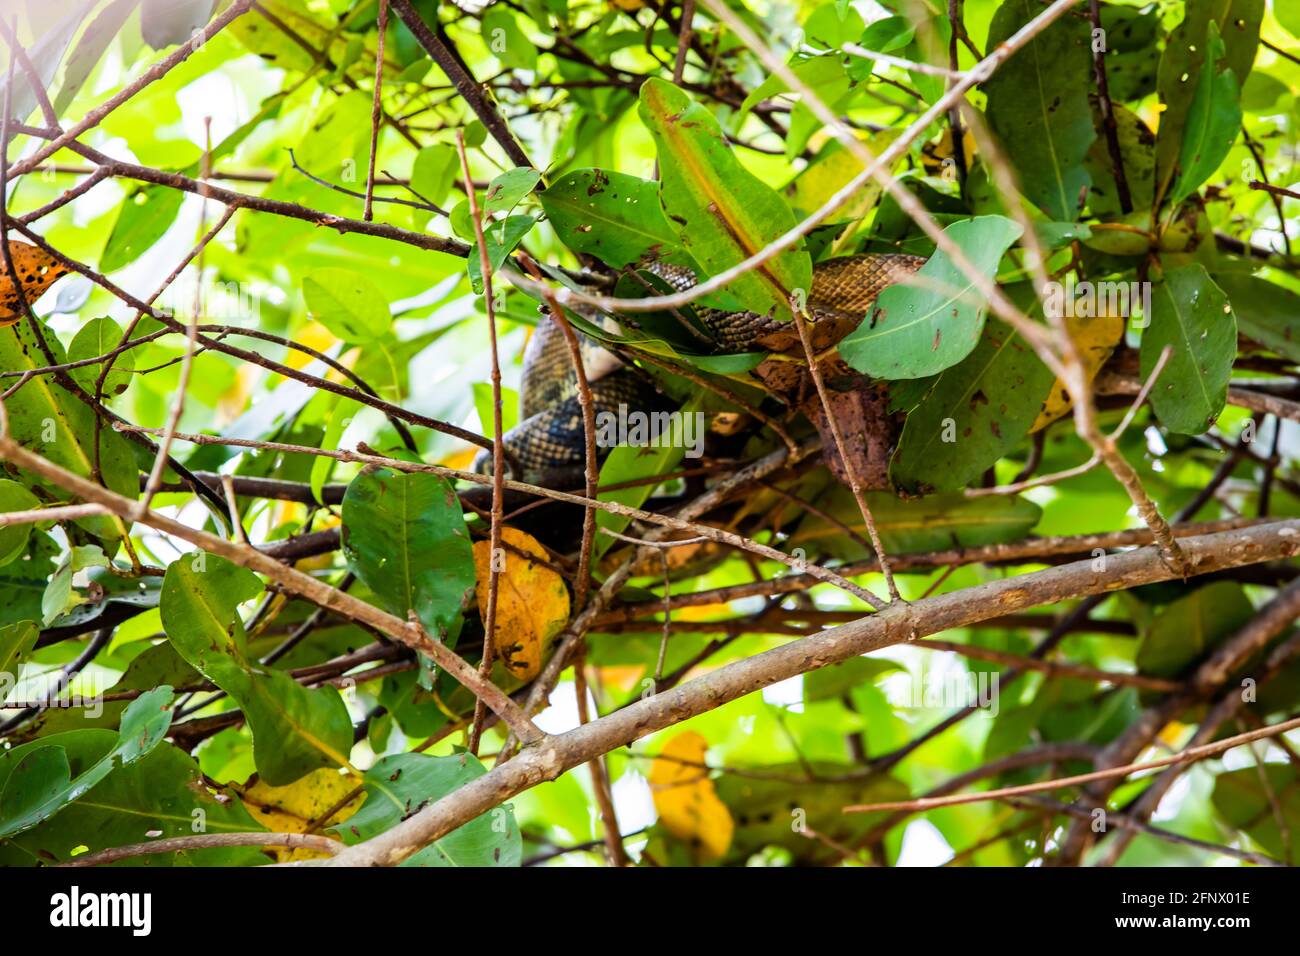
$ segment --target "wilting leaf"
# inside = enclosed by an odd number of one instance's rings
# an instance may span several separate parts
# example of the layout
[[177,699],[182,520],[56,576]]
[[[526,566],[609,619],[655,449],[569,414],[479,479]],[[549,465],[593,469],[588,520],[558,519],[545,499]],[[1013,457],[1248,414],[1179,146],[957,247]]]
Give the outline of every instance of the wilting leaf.
[[1195,263],[1169,270],[1152,291],[1152,315],[1149,327],[1143,333],[1141,348],[1141,375],[1148,378],[1165,346],[1172,348],[1169,360],[1151,392],[1151,402],[1161,423],[1172,431],[1184,434],[1201,434],[1213,424],[1224,407],[1231,370],[1236,353],[1237,322],[1225,293],[1213,282],[1203,266]]
[[[971,280],[940,249],[920,269],[913,284],[902,281],[882,291],[863,323],[840,343],[840,353],[852,367],[871,376],[888,380],[921,378],[939,373],[966,358],[980,338],[988,305]],[[991,280],[1003,255],[1021,233],[1021,226],[1001,216],[987,216],[953,223],[944,231],[981,273]]]
[[346,766],[352,743],[352,725],[341,697],[333,687],[309,689],[300,685],[284,672],[266,668],[249,657],[245,629],[237,611],[240,604],[261,594],[262,584],[255,574],[220,557],[202,553],[180,557],[169,566],[164,580],[160,610],[164,629],[180,655],[239,704],[252,732],[256,766],[263,778],[273,785],[287,784],[320,767]]
[[965,360],[942,373],[932,390],[908,415],[891,467],[891,476],[899,487],[911,492],[960,489],[978,478],[984,471],[1024,439],[1049,392],[1053,376],[1024,341],[1005,324],[990,319],[979,344]]
[[67,752],[58,742],[58,736],[43,738],[29,750],[18,753],[12,751],[0,757],[0,761],[11,761],[0,792],[0,837],[8,837],[38,825],[84,794],[117,768],[128,765],[141,758],[161,742],[171,723],[172,688],[164,685],[143,694],[128,706],[124,714],[117,740],[108,753],[73,776]]
[[[1071,315],[1065,317],[1065,323],[1069,334],[1080,354],[1086,370],[1088,383],[1091,383],[1123,337],[1127,318],[1119,314],[1088,316]],[[1057,379],[1053,384],[1042,410],[1030,429],[1036,432],[1066,414],[1072,405],[1068,390],[1061,380]]]
[[1140,672],[1161,677],[1177,677],[1192,663],[1200,659],[1254,617],[1255,610],[1239,583],[1227,581],[1220,581],[1202,587],[1164,608],[1145,629],[1136,654],[1136,663]]
[[[1019,175],[1025,195],[1056,221],[1071,221],[1077,218],[1084,191],[1091,181],[1084,160],[1096,135],[1088,100],[1088,87],[1078,79],[1088,75],[1090,62],[1089,31],[1085,22],[1065,15],[1054,22],[1006,62],[984,86],[988,96],[987,118]],[[1034,0],[1005,0],[994,16],[989,35],[990,49],[1003,42],[1042,11]]]
[[[549,567],[503,547],[500,557],[495,625],[495,645],[497,657],[511,674],[524,681],[531,680],[540,672],[544,654],[550,643],[568,621],[570,609],[568,590],[562,577]],[[481,614],[486,618],[492,556],[491,541],[474,542],[473,552],[476,575],[476,595]],[[502,528],[502,543],[547,562],[546,550],[530,535],[512,528]]]
[[[332,828],[348,843],[356,843],[384,832],[440,798],[461,788],[486,772],[478,759],[467,753],[445,756],[432,756],[416,752],[382,757],[364,776],[366,803],[345,823]],[[452,866],[519,866],[522,854],[522,842],[512,809],[508,805],[495,808],[463,825],[407,859],[402,865],[431,867]]]
[[[317,831],[343,822],[353,815],[362,803],[363,797],[359,794],[336,810],[340,802],[359,786],[359,779],[352,775],[323,767],[286,786],[272,786],[260,779],[239,790],[244,805],[253,818],[273,832],[304,833]],[[328,857],[327,852],[305,848],[274,848],[277,862]],[[332,810],[333,814],[326,818],[325,813]]]
[[[795,225],[793,214],[777,192],[742,166],[724,140],[716,117],[673,85],[655,77],[641,86],[640,115],[655,139],[662,177],[661,202],[685,249],[708,274],[714,275],[758,252]],[[729,290],[750,310],[790,317],[789,297],[799,289],[811,289],[811,262],[801,244],[772,257],[766,264],[730,283]]]
[[1223,67],[1224,47],[1214,22],[1210,22],[1207,42],[1211,55],[1203,65],[1189,109],[1179,160],[1180,172],[1172,193],[1173,202],[1178,202],[1190,195],[1217,170],[1239,135],[1242,118],[1239,83],[1232,70]]
[[[60,261],[37,246],[10,239],[9,244],[9,253],[23,293],[29,305],[34,304],[54,282],[69,271]],[[9,325],[19,320],[23,314],[21,301],[12,277],[0,258],[0,326]],[[4,365],[5,370],[11,370],[12,366]]]
[[660,824],[677,838],[688,843],[702,862],[721,860],[730,846],[735,826],[731,812],[718,796],[704,760],[708,743],[698,732],[686,731],[671,737],[652,762],[649,779],[653,800]]
[[350,569],[373,591],[387,611],[405,620],[413,608],[432,638],[453,646],[460,630],[463,610],[474,587],[474,561],[459,499],[447,481],[437,475],[376,470],[359,474],[350,484],[343,500],[343,545]]

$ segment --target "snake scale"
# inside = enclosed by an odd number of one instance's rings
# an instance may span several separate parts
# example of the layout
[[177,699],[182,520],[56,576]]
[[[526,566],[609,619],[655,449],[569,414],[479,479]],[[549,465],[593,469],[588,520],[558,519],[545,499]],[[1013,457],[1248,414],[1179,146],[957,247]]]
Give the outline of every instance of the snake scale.
[[[585,455],[583,420],[576,378],[568,345],[554,322],[542,320],[531,338],[524,355],[519,424],[504,435],[505,448],[522,464],[522,481],[563,489],[581,485]],[[917,271],[926,259],[904,254],[872,253],[830,259],[815,265],[806,311],[812,322],[812,344],[819,355],[829,349],[862,322],[883,288]],[[643,371],[624,362],[591,337],[577,333],[596,412],[616,410],[620,404],[646,412],[667,410],[674,406],[660,394]],[[752,312],[731,312],[710,308],[696,308],[696,314],[720,355],[762,350],[803,355],[801,345],[792,323]],[[799,389],[798,375],[808,376],[799,364],[786,362],[761,365],[754,373],[770,391],[792,395]],[[680,292],[696,284],[695,273],[684,267],[655,263],[646,268]],[[844,394],[868,385],[835,358],[840,368],[824,377]],[[491,471],[491,458],[484,452],[474,464],[483,473]],[[801,406],[821,429],[821,407]]]

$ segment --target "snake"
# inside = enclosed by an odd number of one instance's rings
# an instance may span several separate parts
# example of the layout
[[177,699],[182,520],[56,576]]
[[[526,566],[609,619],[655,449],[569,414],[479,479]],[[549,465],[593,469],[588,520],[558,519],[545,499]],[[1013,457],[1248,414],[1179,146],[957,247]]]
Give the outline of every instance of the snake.
[[[540,320],[524,351],[518,424],[503,435],[505,450],[523,469],[517,480],[557,489],[580,486],[585,463],[585,431],[577,376],[569,344],[556,322]],[[815,351],[821,355],[860,325],[886,287],[916,272],[927,259],[899,253],[867,253],[826,259],[814,266],[806,307]],[[629,409],[652,413],[678,407],[657,389],[647,372],[621,358],[590,335],[575,330],[595,412],[616,411],[622,403]],[[769,314],[697,306],[695,313],[716,354],[762,351],[803,355],[801,344],[792,323]],[[798,377],[804,366],[785,362],[760,365],[754,372],[771,390],[789,395],[798,391]],[[642,267],[677,291],[686,291],[698,282],[693,269],[660,261]],[[848,368],[841,363],[840,374],[826,376],[844,391],[869,387],[861,378],[843,374]],[[491,473],[491,455],[483,451],[474,462],[476,472]],[[870,321],[884,321],[878,309]],[[615,320],[636,326],[631,317]],[[600,448],[601,457],[611,449]]]

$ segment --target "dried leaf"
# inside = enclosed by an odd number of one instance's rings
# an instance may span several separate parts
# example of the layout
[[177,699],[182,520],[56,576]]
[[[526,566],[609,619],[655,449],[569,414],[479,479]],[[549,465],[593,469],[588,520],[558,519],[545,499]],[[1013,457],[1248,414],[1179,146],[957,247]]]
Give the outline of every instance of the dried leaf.
[[[274,787],[259,779],[239,792],[244,804],[253,817],[273,832],[292,833],[321,832],[328,826],[342,823],[354,814],[364,801],[366,795],[359,790],[361,780],[355,776],[328,768],[322,768],[286,786]],[[326,852],[302,848],[287,848],[273,848],[277,863],[329,857]],[[340,808],[325,818],[346,796],[356,790],[356,795]]]
[[[21,242],[9,240],[10,256],[27,302],[32,304],[43,295],[54,282],[69,271],[61,262],[37,246]],[[0,259],[0,328],[17,322],[22,314],[22,304],[11,276]]]
[[702,860],[709,861],[721,859],[730,845],[734,830],[734,821],[726,805],[719,799],[708,771],[703,765],[708,743],[699,733],[689,731],[673,736],[651,764],[650,782],[654,804],[661,824],[673,835],[697,849]]
[[[568,590],[561,576],[546,565],[523,556],[519,551],[546,560],[546,552],[534,538],[516,529],[502,528],[503,549],[499,559],[498,588],[495,625],[495,647],[497,656],[511,674],[523,680],[530,680],[540,672],[545,648],[568,622],[570,609]],[[486,613],[492,558],[490,541],[478,541],[473,547],[476,576],[476,594],[481,613]]]
[[[1123,315],[1099,315],[1095,317],[1067,316],[1066,321],[1067,330],[1078,348],[1086,369],[1089,383],[1093,380],[1123,337],[1126,321]],[[1054,383],[1041,411],[1030,430],[1037,431],[1065,415],[1072,406],[1068,390],[1059,378]]]

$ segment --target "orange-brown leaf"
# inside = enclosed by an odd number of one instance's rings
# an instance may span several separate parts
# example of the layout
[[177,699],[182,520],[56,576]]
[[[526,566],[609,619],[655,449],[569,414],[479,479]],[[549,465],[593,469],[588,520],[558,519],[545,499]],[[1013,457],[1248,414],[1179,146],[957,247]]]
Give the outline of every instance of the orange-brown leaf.
[[[43,295],[55,281],[69,271],[61,262],[39,247],[26,243],[10,240],[8,246],[13,265],[27,303],[33,303]],[[0,256],[0,327],[12,324],[22,316],[22,302],[13,279]]]
[[[502,541],[505,546],[499,566],[494,645],[497,656],[509,673],[525,681],[537,676],[540,671],[546,647],[568,621],[570,608],[568,591],[561,576],[541,562],[546,560],[546,552],[538,542],[526,533],[510,528],[502,528]],[[491,565],[490,541],[478,541],[473,547],[476,576],[476,594],[481,614],[486,617]],[[542,560],[535,561],[523,555],[532,555]]]

